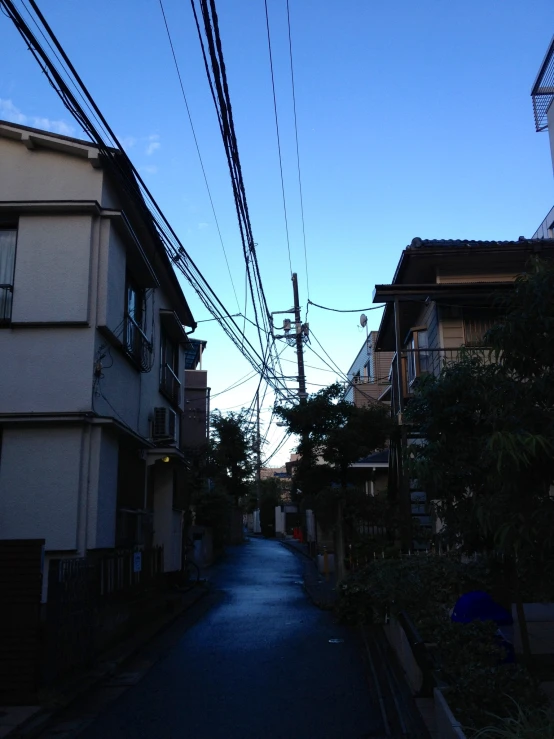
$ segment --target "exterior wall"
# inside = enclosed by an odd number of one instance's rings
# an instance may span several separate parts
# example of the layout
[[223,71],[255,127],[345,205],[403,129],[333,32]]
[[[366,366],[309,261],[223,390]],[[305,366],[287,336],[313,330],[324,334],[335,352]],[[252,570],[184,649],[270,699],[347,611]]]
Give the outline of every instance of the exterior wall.
[[83,469],[82,462],[83,428],[78,426],[52,427],[11,427],[3,429],[2,440],[2,456],[0,470],[0,538],[10,539],[25,538],[45,538],[47,550],[76,550],[78,545],[79,496]]
[[[54,201],[97,201],[104,207],[118,210],[121,206],[103,170],[91,167],[85,146],[75,155],[38,148],[28,150],[22,143],[0,137],[0,202],[50,201],[51,212],[30,212],[20,208],[15,268],[12,325],[0,331],[0,415],[92,413],[85,422],[67,421],[40,426],[21,418],[16,426],[11,417],[0,426],[0,538],[46,538],[46,551],[82,555],[89,549],[114,547],[122,452],[120,439],[135,437],[136,448],[127,449],[127,487],[133,490],[143,507],[146,465],[139,448],[149,446],[153,408],[161,406],[180,412],[184,406],[185,353],[182,345],[179,351],[180,402],[177,407],[160,392],[162,309],[184,311],[183,304],[156,258],[157,275],[168,291],[156,286],[151,270],[114,213],[79,215]],[[126,274],[128,267],[138,271],[137,283],[148,289],[145,331],[153,344],[151,371],[141,373],[121,349],[126,301]],[[159,464],[154,489],[155,542],[164,544],[167,570],[181,560],[180,512],[174,511],[173,464]],[[59,146],[74,146],[60,141]]]
[[0,413],[49,413],[90,411],[93,355],[93,332],[87,328],[60,327],[48,329],[20,327],[0,330],[0,355],[2,359],[0,366]]
[[480,271],[476,268],[466,265],[461,266],[447,268],[443,267],[437,269],[437,283],[448,284],[473,283],[476,282],[506,282],[515,280],[518,274],[517,272],[499,272],[495,271],[494,273]]
[[27,322],[41,323],[54,322],[89,322],[91,241],[92,220],[90,215],[50,215],[21,216],[19,220],[15,267],[12,323]]
[[[0,160],[2,164],[2,171],[11,173],[9,177],[0,177],[0,201],[46,201],[63,200],[67,201],[86,200],[101,201],[103,178],[102,170],[94,169],[88,161],[65,153],[37,148],[29,150],[22,143],[0,137]],[[40,170],[40,177],[36,176]]]
[[207,441],[207,415],[208,411],[207,404],[207,372],[203,370],[186,369],[184,373],[185,387],[185,396],[184,413],[182,427],[182,444],[186,447],[197,447],[205,445]]
[[91,491],[88,508],[88,537],[87,542],[88,548],[111,548],[115,546],[117,496],[118,466],[119,446],[117,436],[108,429],[104,429],[97,442],[99,446],[95,459],[96,464],[92,465],[91,486]]

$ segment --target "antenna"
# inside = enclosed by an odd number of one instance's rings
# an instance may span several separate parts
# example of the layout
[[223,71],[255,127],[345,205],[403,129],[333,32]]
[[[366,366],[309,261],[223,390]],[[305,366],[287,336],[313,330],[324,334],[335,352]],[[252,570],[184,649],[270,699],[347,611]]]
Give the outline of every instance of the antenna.
[[367,353],[369,356],[369,333],[367,324],[368,322],[367,316],[363,312],[360,317],[360,324],[362,328],[365,327],[366,329],[366,347]]

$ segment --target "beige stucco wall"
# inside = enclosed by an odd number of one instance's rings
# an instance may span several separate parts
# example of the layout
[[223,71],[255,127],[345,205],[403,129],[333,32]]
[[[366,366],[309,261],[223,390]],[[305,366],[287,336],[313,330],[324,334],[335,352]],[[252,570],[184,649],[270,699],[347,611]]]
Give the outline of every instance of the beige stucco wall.
[[[38,148],[30,150],[19,142],[0,137],[0,201],[85,200],[95,200],[100,202],[102,197],[103,173],[101,169],[94,169],[88,161],[65,153]],[[9,172],[9,177],[1,175]]]

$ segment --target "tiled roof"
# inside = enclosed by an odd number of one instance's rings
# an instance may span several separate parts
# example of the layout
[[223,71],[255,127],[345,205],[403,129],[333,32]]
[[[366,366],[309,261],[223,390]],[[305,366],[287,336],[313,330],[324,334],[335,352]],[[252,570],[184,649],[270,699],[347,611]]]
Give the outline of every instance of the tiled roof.
[[389,460],[389,450],[387,449],[382,451],[374,453],[357,461],[357,464],[387,464]]
[[510,245],[515,246],[525,244],[537,244],[544,243],[553,244],[554,240],[550,239],[528,239],[524,237],[520,237],[516,240],[495,241],[479,240],[449,239],[422,239],[415,236],[408,248],[425,248],[478,247],[486,247],[505,246]]

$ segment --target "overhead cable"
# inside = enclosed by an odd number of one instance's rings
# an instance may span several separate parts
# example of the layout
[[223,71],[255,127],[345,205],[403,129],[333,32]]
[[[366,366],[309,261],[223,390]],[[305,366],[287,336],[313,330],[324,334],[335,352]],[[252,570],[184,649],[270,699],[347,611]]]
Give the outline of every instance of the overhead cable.
[[277,141],[282,197],[286,236],[289,263],[291,275],[293,271],[292,266],[288,222],[285,193],[283,171],[281,148],[275,86],[272,51],[269,18],[267,0],[264,0],[265,6],[266,25],[272,87],[274,111]]
[[308,299],[308,304],[318,308],[334,312],[343,313],[352,313],[365,312],[385,307],[385,305],[380,305],[372,306],[368,308],[360,309],[353,309],[351,310],[331,308],[320,305]]
[[240,307],[236,290],[232,275],[218,220],[202,157],[199,146],[195,130],[179,67],[163,4],[163,0],[159,0],[161,10],[175,66],[192,133],[203,176],[217,229],[228,272],[239,311]]

